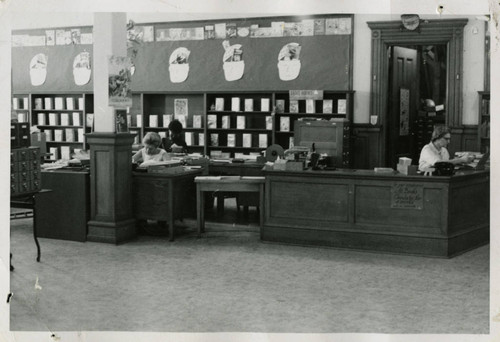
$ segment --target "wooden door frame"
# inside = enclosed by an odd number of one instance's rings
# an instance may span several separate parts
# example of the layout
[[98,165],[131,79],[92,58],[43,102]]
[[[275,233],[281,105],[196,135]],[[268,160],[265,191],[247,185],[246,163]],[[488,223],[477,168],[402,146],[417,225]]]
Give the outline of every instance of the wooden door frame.
[[385,129],[387,125],[388,75],[389,68],[388,51],[389,47],[395,45],[421,45],[446,44],[448,48],[447,65],[447,88],[445,109],[447,125],[452,128],[462,126],[462,89],[463,67],[463,36],[464,26],[468,23],[468,18],[457,19],[421,20],[418,30],[411,31],[404,29],[400,21],[390,21],[366,22],[372,31],[371,48],[371,74],[370,115],[378,116],[377,125],[380,129],[379,150],[378,160],[381,165],[387,165],[386,147],[387,141]]

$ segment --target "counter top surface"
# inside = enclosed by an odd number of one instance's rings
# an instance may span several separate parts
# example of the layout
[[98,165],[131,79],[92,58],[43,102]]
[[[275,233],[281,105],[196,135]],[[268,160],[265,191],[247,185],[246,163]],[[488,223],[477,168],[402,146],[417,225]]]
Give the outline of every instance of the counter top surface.
[[215,182],[220,183],[232,183],[236,182],[243,183],[264,183],[265,181],[265,177],[240,176],[200,176],[195,178],[195,182],[198,183],[211,183]]
[[477,171],[471,170],[457,170],[453,176],[425,176],[421,174],[413,175],[405,175],[396,171],[388,172],[375,172],[374,170],[354,169],[318,170],[307,169],[300,171],[272,170],[264,170],[264,175],[280,175],[287,176],[310,177],[333,178],[359,178],[382,179],[391,179],[403,181],[407,180],[433,182],[444,182],[462,179],[462,178],[479,177],[489,176],[490,171],[488,170]]
[[51,169],[42,169],[41,172],[44,173],[57,173],[76,174],[74,173],[83,174],[90,174],[90,170],[86,167],[63,167],[65,168]]
[[187,169],[182,171],[174,172],[141,172],[133,171],[132,174],[135,178],[135,176],[146,177],[160,177],[165,178],[180,177],[188,175],[198,175],[202,173],[203,169],[199,168],[201,169],[190,169],[192,170]]

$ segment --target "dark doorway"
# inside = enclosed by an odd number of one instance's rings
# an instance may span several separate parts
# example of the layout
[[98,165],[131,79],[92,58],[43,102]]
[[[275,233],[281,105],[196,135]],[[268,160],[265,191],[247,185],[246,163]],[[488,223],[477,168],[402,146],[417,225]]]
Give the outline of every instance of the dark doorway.
[[445,109],[447,86],[446,80],[447,76],[447,44],[431,45],[395,46],[389,46],[388,109],[386,139],[386,153],[388,166],[395,168],[400,157],[407,157],[412,159],[412,164],[417,164],[420,152],[423,146],[429,142],[434,125],[445,125]]

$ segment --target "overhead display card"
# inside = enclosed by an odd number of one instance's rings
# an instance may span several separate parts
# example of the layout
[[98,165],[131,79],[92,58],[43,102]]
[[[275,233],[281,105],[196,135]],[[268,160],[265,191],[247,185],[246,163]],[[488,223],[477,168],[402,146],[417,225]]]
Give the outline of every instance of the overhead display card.
[[308,99],[317,100],[322,100],[323,98],[323,90],[290,90],[289,92],[289,96],[290,100],[304,100]]

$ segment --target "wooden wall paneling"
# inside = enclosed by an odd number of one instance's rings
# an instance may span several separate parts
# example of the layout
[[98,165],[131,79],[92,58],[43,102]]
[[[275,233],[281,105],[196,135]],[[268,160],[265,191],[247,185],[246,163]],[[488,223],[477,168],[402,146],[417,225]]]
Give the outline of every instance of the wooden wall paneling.
[[490,91],[479,91],[478,94],[479,95],[478,102],[478,112],[477,141],[478,151],[483,153],[490,148],[491,125],[490,110],[491,112],[490,103]]
[[490,91],[490,67],[491,61],[490,63],[491,57],[491,37],[489,27],[489,21],[485,21],[485,48],[484,69],[484,90],[486,91]]
[[477,126],[473,125],[468,126],[450,127],[452,137],[448,150],[452,158],[455,152],[464,151],[479,151],[478,141],[477,136]]
[[480,148],[478,144],[477,133],[477,129],[478,129],[476,125],[467,125],[463,127],[463,132],[461,136],[461,141],[462,151],[480,151]]
[[367,124],[355,124],[353,127],[353,134],[352,138],[353,142],[353,148],[351,154],[354,169],[373,169],[374,167],[382,165],[381,153],[378,147],[380,146],[381,132],[380,126],[374,126]]

